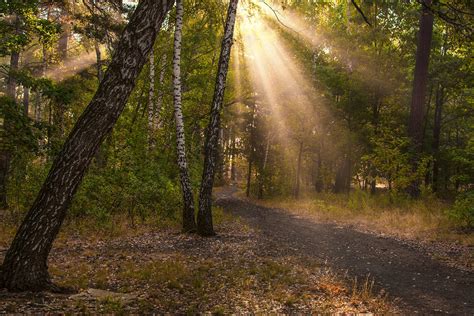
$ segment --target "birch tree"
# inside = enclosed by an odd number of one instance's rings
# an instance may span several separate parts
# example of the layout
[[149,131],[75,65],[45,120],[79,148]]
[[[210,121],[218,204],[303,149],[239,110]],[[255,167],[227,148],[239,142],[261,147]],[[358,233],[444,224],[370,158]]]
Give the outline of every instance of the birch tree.
[[182,30],[183,8],[182,0],[176,0],[176,21],[174,37],[173,70],[173,86],[174,108],[174,113],[176,128],[177,154],[178,165],[180,174],[180,181],[182,190],[184,207],[183,208],[183,217],[182,228],[184,232],[196,231],[196,228],[194,206],[194,200],[191,183],[190,182],[186,155],[185,134],[182,109],[181,65],[181,48]]
[[73,197],[91,161],[105,137],[111,130],[123,110],[155,40],[157,34],[167,13],[173,4],[174,0],[142,0],[138,5],[127,26],[124,30],[113,58],[95,95],[77,122],[67,139],[60,153],[55,160],[45,181],[37,197],[18,230],[6,255],[1,269],[0,286],[15,291],[23,291],[60,290],[50,280],[47,264],[47,259],[54,240],[59,231]]
[[202,176],[199,200],[199,208],[197,220],[197,227],[199,235],[208,236],[215,235],[212,219],[212,189],[214,181],[215,170],[217,158],[220,124],[220,113],[222,106],[226,84],[226,80],[230,58],[231,49],[233,42],[233,37],[235,21],[237,12],[238,0],[230,0],[226,20],[220,55],[213,99],[211,107],[210,120],[207,130],[207,134],[205,144],[205,149],[204,167]]

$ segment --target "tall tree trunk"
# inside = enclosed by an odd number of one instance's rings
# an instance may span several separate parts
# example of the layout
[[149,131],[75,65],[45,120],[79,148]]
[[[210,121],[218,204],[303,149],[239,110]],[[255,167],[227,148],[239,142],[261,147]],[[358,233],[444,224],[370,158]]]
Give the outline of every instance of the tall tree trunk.
[[47,177],[37,197],[20,227],[5,257],[1,271],[0,284],[10,290],[17,291],[31,290],[36,291],[47,289],[57,290],[56,286],[52,285],[47,268],[47,259],[54,240],[59,231],[73,197],[92,159],[104,138],[110,132],[124,108],[138,76],[145,62],[166,14],[175,1],[172,0],[141,0],[122,35],[116,52],[94,97],[77,122],[67,139],[61,152],[55,160]]
[[434,158],[433,163],[433,175],[432,179],[433,183],[433,190],[434,192],[438,191],[439,185],[439,155],[440,139],[441,129],[442,115],[442,111],[444,100],[444,90],[441,84],[438,84],[437,91],[436,90],[435,109],[434,116],[433,133],[432,150]]
[[149,56],[149,83],[148,106],[147,108],[148,112],[148,141],[150,149],[154,148],[154,131],[155,105],[154,101],[155,97],[155,56],[153,46],[152,50]]
[[[424,0],[424,3],[420,18],[416,57],[410,113],[409,130],[409,134],[412,140],[414,155],[412,162],[413,171],[415,172],[417,168],[422,150],[423,136],[423,126],[424,106],[427,88],[429,61],[433,29],[434,17],[432,11],[427,7],[431,5],[432,0]],[[412,197],[417,197],[420,193],[420,180],[415,180],[410,184],[409,192]]]
[[186,154],[185,133],[182,110],[182,97],[181,74],[181,50],[182,30],[183,8],[183,4],[182,0],[176,0],[176,23],[174,37],[173,75],[173,86],[174,108],[174,112],[176,128],[177,154],[178,164],[180,175],[180,181],[182,190],[184,207],[183,206],[182,228],[184,232],[191,232],[196,230],[195,214],[194,207],[194,199],[189,174]]
[[211,205],[212,207],[212,193],[217,155],[220,125],[220,112],[224,96],[227,75],[230,57],[231,49],[233,42],[233,34],[237,10],[238,0],[230,0],[225,24],[224,37],[222,43],[219,61],[215,88],[211,110],[211,115],[206,137],[205,150],[204,166],[201,184],[199,200],[199,209],[197,221],[198,229],[198,233],[204,236],[210,236],[215,235],[213,227]]

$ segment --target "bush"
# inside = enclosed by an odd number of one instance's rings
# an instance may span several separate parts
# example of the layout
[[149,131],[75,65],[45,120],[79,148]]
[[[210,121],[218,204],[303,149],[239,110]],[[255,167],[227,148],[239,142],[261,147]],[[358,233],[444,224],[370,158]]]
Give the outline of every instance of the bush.
[[457,197],[455,202],[452,208],[449,213],[450,216],[459,226],[471,229],[474,228],[474,190],[471,190],[462,194]]

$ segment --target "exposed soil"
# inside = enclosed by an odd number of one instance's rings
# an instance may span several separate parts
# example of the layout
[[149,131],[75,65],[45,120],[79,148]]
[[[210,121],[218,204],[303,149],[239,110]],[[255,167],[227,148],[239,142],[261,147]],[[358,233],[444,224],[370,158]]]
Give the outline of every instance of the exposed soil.
[[474,273],[448,266],[432,258],[428,253],[410,243],[388,237],[366,233],[335,224],[318,222],[290,214],[284,210],[261,207],[233,196],[233,190],[224,190],[219,196],[217,203],[227,211],[244,219],[254,228],[273,240],[282,248],[287,248],[321,260],[327,260],[330,266],[342,271],[346,271],[352,276],[364,279],[369,275],[375,279],[376,285],[379,289],[385,289],[391,297],[399,299],[398,304],[404,313],[416,313],[427,314],[442,313],[462,315],[467,314],[474,315]]

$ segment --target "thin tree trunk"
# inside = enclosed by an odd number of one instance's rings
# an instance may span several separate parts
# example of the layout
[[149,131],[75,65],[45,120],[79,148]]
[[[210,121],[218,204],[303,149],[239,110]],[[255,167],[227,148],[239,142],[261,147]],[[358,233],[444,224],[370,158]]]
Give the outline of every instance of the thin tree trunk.
[[294,197],[297,198],[299,197],[300,191],[300,184],[301,170],[302,158],[303,146],[303,142],[300,142],[299,150],[298,152],[297,169],[295,183]]
[[[42,95],[38,92],[36,93],[35,108],[35,121],[39,123],[42,119]],[[43,44],[42,53],[42,63],[40,71],[40,76],[43,77],[46,75],[47,65],[47,58],[48,60],[47,54],[47,50],[45,46]],[[49,18],[49,10],[48,12],[48,20]],[[42,143],[42,141],[39,142]]]
[[252,166],[252,160],[251,155],[248,159],[248,168],[247,179],[246,192],[246,196],[249,197],[250,195],[251,184]]
[[182,190],[184,207],[183,206],[182,228],[184,232],[192,232],[196,230],[195,214],[194,207],[194,199],[189,174],[186,154],[185,133],[182,110],[182,97],[181,74],[181,50],[182,30],[183,8],[182,0],[176,0],[176,23],[174,37],[173,75],[173,82],[174,112],[176,128],[177,154],[178,164],[180,175],[180,181]]
[[99,83],[101,82],[103,78],[102,61],[101,54],[100,45],[98,41],[95,41],[94,44],[96,54],[96,58],[97,64],[96,62],[97,72],[97,76]]
[[29,115],[29,111],[30,89],[27,87],[23,87],[24,91],[23,92],[23,110],[25,117],[28,117]]
[[317,164],[317,173],[315,181],[315,188],[316,192],[320,193],[324,189],[324,185],[322,173],[322,156],[321,152],[322,150],[322,146],[319,146],[317,156],[318,161]]
[[10,62],[10,73],[8,77],[7,84],[7,95],[15,101],[16,101],[16,95],[17,81],[15,75],[19,68],[19,65],[20,53],[15,51],[11,53]]
[[233,42],[233,34],[237,10],[238,0],[230,0],[225,24],[224,37],[222,42],[214,94],[211,110],[211,115],[206,137],[204,165],[199,200],[199,209],[197,221],[199,235],[210,236],[215,235],[212,219],[212,193],[216,163],[219,137],[220,123],[220,112],[224,96],[227,75],[230,57],[231,49]]
[[[413,84],[412,98],[410,111],[409,134],[412,140],[414,155],[412,162],[412,167],[414,172],[416,171],[422,150],[423,136],[423,126],[424,106],[425,102],[428,78],[428,71],[434,20],[434,16],[431,10],[427,6],[431,5],[432,0],[424,0],[424,4],[420,18],[415,68]],[[417,197],[420,193],[420,180],[414,180],[409,187],[409,192],[412,197]]]
[[232,134],[231,145],[231,159],[230,176],[230,180],[233,182],[237,181],[236,180],[236,140],[235,133]]
[[58,50],[61,61],[65,61],[68,57],[68,44],[71,31],[71,28],[68,22],[68,13],[65,7],[61,9],[61,15],[60,19],[62,32],[58,41]]
[[433,190],[434,192],[438,191],[439,187],[439,158],[440,136],[441,132],[442,112],[444,100],[444,95],[443,87],[439,83],[436,91],[435,108],[433,129],[433,139],[432,143],[433,159],[434,157],[433,164],[433,175],[432,179],[433,183]]
[[37,197],[20,227],[5,257],[1,271],[0,284],[10,290],[19,291],[31,290],[36,291],[48,289],[57,290],[58,288],[51,283],[47,267],[47,259],[54,240],[59,231],[73,197],[91,161],[103,140],[112,129],[124,108],[138,76],[145,62],[166,14],[175,1],[172,0],[141,0],[123,33],[112,61],[94,97],[77,122],[67,139],[61,152],[55,160],[47,177]]
[[158,92],[154,114],[154,129],[156,130],[162,128],[161,111],[163,103],[163,99],[165,91],[164,82],[165,73],[166,69],[166,60],[167,56],[165,52],[162,57],[161,60],[161,66],[159,78],[159,86],[160,88]]

